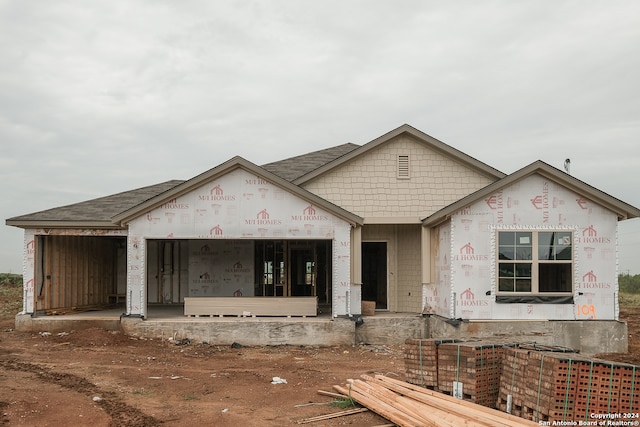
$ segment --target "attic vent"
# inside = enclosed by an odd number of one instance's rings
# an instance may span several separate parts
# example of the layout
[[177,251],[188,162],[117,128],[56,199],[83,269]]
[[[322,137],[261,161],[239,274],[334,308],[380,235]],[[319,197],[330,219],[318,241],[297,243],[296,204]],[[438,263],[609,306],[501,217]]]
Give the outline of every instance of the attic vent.
[[410,160],[409,155],[398,155],[397,160],[397,178],[402,179],[406,179],[410,178]]

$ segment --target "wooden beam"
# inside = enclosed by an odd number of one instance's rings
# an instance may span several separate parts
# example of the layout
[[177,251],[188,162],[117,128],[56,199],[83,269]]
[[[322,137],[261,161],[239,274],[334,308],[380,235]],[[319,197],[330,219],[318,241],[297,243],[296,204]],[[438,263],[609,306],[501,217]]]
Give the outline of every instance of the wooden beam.
[[447,411],[458,411],[463,410],[468,411],[473,414],[475,419],[489,425],[499,425],[512,426],[524,424],[533,426],[537,424],[509,414],[471,402],[459,399],[437,392],[391,378],[378,375],[374,378],[368,377],[369,381],[376,381],[393,391],[400,393],[422,403]]
[[349,380],[346,387],[335,385],[334,389],[400,426],[441,426],[506,427],[528,427],[537,426],[537,423],[508,414],[470,402],[458,399],[405,382],[380,375],[373,377],[363,375],[359,380]]
[[[336,385],[334,388],[341,393],[348,395],[356,401],[382,416],[383,417],[397,424],[402,427],[412,427],[425,425],[422,421],[399,411],[393,406],[385,402],[382,402],[374,398],[351,387],[348,388]],[[430,427],[437,427],[437,424],[426,424]]]

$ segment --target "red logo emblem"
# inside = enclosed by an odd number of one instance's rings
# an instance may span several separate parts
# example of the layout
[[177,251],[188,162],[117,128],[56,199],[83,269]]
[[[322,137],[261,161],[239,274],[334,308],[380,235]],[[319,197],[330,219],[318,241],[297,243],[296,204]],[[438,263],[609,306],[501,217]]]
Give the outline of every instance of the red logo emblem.
[[469,255],[475,253],[475,249],[471,246],[470,242],[460,248],[460,253]]

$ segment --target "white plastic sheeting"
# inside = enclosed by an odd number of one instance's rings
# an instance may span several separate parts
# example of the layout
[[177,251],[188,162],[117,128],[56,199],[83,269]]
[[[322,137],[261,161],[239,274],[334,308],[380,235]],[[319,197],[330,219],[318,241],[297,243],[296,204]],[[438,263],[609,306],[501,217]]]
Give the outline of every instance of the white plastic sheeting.
[[[617,299],[617,256],[616,251],[617,215],[605,208],[539,175],[533,175],[501,190],[452,215],[451,220],[434,230],[437,243],[434,253],[436,260],[436,283],[425,287],[424,294],[425,301],[435,313],[451,318],[487,320],[493,319],[554,320],[590,319],[611,320],[618,318]],[[527,303],[496,303],[496,235],[499,230],[567,230],[573,232],[573,304]]]

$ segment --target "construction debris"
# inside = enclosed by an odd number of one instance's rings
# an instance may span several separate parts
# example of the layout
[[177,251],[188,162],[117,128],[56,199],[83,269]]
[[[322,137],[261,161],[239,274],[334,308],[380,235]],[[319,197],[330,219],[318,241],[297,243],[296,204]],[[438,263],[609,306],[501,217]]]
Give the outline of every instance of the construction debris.
[[462,400],[415,385],[402,381],[380,375],[373,377],[362,375],[361,379],[349,380],[347,385],[343,386],[335,385],[334,389],[367,408],[401,427],[435,426],[450,427],[466,426],[475,427],[505,427],[538,426],[538,424],[527,420],[470,402]]
[[281,378],[277,376],[276,376],[272,378],[271,384],[277,385],[278,384],[287,384],[287,380],[283,378]]

